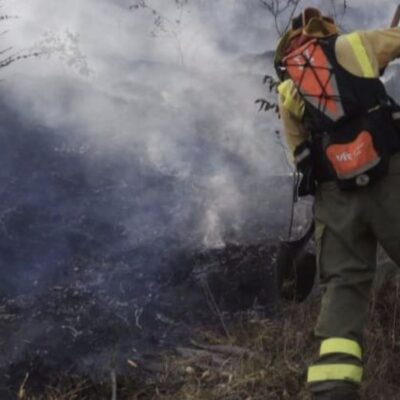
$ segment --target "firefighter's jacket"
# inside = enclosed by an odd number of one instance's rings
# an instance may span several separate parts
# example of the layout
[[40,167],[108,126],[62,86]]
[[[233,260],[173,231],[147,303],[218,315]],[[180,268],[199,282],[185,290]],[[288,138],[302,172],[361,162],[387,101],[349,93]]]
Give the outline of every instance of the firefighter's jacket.
[[[352,33],[340,35],[335,44],[335,52],[337,60],[341,66],[345,68],[348,72],[360,77],[373,78],[379,77],[381,71],[386,67],[388,63],[400,56],[400,28],[389,28],[391,29],[364,31],[356,31]],[[292,155],[294,150],[308,135],[302,122],[305,106],[303,99],[300,96],[293,82],[289,78],[278,86],[279,98],[279,107],[289,150]]]

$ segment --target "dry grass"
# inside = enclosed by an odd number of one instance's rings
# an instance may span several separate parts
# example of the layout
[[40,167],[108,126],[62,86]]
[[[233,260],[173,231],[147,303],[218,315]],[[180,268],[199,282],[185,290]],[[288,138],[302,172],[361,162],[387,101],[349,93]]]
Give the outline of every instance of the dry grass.
[[[178,379],[178,374],[183,383],[178,392],[157,397],[163,400],[217,399],[222,400],[259,400],[308,399],[303,386],[306,368],[313,353],[311,349],[316,347],[312,337],[312,327],[316,312],[316,305],[306,305],[292,305],[285,308],[279,319],[273,320],[255,318],[240,322],[230,329],[232,333],[230,342],[224,338],[205,334],[201,340],[212,344],[208,348],[212,354],[220,356],[222,360],[201,359],[192,357],[176,357],[171,363],[168,371],[171,379]],[[225,352],[219,351],[223,342],[222,348]]]
[[[163,372],[153,381],[139,384],[130,379],[119,383],[117,399],[146,400],[281,400],[289,399],[304,400],[309,399],[304,384],[306,368],[315,355],[317,345],[313,339],[312,330],[318,309],[319,299],[314,299],[304,304],[285,306],[276,319],[242,318],[233,325],[229,326],[230,340],[222,333],[204,332],[198,335],[190,348],[180,348],[177,355],[165,360]],[[370,321],[366,331],[365,381],[362,390],[364,400],[400,400],[400,282],[396,279],[382,286],[380,290],[375,292],[371,306]],[[26,400],[54,400],[111,399],[111,385],[103,385],[102,390],[97,389],[97,395],[93,395],[95,386],[88,390],[85,383],[81,383],[81,387],[48,388],[48,393],[38,397],[23,396]]]

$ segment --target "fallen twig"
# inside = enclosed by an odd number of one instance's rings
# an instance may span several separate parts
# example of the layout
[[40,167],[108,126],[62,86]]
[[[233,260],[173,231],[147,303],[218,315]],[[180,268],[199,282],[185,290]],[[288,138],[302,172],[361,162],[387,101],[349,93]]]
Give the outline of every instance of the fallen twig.
[[208,360],[212,362],[214,364],[218,366],[222,366],[225,362],[225,359],[219,355],[211,353],[210,351],[184,347],[177,347],[176,350],[180,355],[186,358],[188,358],[200,360]]
[[231,345],[211,345],[199,343],[195,341],[192,341],[192,344],[202,349],[229,355],[239,355],[237,356],[244,355],[262,361],[262,357],[261,357],[254,352],[248,349],[237,346]]
[[27,381],[29,377],[29,372],[27,372],[21,385],[18,391],[18,399],[20,400],[24,399],[26,394],[25,387]]
[[228,330],[226,325],[222,314],[220,310],[213,294],[209,285],[206,277],[200,280],[200,281],[205,294],[205,296],[210,308],[218,317],[219,318],[224,331],[228,339],[231,339],[231,336]]
[[112,395],[111,400],[117,400],[117,381],[116,372],[114,368],[111,371],[111,379],[112,391]]

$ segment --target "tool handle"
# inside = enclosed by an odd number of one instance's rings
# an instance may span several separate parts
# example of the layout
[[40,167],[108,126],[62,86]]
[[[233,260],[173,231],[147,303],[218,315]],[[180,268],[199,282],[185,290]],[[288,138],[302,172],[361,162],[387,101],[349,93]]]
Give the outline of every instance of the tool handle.
[[393,17],[392,22],[390,26],[391,27],[397,27],[399,25],[400,19],[400,5],[398,5]]

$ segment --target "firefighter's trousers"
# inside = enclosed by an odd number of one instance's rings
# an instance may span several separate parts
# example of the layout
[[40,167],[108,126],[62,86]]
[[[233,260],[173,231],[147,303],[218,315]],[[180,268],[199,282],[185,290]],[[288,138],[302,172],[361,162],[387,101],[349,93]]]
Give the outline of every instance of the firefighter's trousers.
[[367,316],[371,288],[376,271],[376,254],[378,241],[397,265],[400,265],[400,152],[390,158],[389,174],[373,185],[350,192],[345,192],[338,189],[334,182],[322,183],[318,188],[315,201],[316,236],[320,283],[323,292],[323,296],[320,313],[315,330],[316,336],[321,339],[319,358],[308,370],[308,381],[312,390],[316,393],[340,386],[356,386],[362,381],[362,334]]

